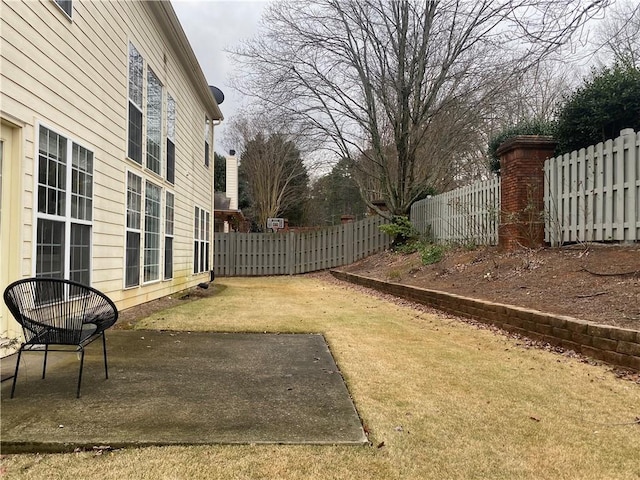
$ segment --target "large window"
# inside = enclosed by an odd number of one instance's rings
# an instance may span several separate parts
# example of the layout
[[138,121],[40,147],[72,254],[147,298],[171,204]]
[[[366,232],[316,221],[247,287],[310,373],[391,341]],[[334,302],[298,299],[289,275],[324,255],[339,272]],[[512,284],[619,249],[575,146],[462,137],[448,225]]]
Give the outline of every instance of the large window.
[[194,255],[193,259],[194,265],[194,273],[201,273],[209,270],[209,259],[210,213],[207,211],[196,206],[194,213]]
[[165,231],[164,254],[164,279],[169,279],[173,278],[173,248],[174,226],[174,196],[171,192],[166,192],[165,213]]
[[[174,194],[165,191],[164,185],[175,184],[176,102],[163,86],[159,77],[146,61],[133,44],[129,42],[128,81],[128,158],[136,163],[127,174],[127,219],[126,232],[125,287],[134,287],[144,283],[173,278],[173,248]],[[167,203],[163,209],[163,200]]]
[[142,134],[143,102],[143,59],[133,44],[129,43],[129,59],[128,82],[129,97],[128,106],[128,157],[139,164],[142,164]]
[[127,196],[126,237],[125,279],[125,286],[128,287],[139,285],[140,281],[141,231],[142,199],[142,178],[130,172],[128,172],[127,179]]
[[147,83],[147,122],[146,165],[148,169],[160,175],[162,167],[161,156],[162,132],[162,85],[150,67],[148,68]]
[[38,182],[37,191],[36,255],[35,262],[36,276],[60,278],[66,278],[90,285],[93,190],[93,153],[69,139],[41,125],[38,131],[38,143],[39,147],[37,173]]
[[144,243],[144,281],[147,282],[158,280],[160,275],[160,239],[161,217],[161,188],[147,181],[145,188],[145,202]]

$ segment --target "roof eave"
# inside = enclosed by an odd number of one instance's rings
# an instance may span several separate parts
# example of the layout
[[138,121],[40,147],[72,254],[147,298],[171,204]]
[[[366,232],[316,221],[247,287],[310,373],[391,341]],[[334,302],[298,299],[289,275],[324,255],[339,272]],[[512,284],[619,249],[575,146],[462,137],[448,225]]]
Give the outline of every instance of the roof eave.
[[162,0],[158,1],[152,1],[147,3],[168,36],[172,46],[176,51],[184,69],[197,89],[198,94],[204,103],[213,120],[223,120],[224,118],[219,106],[212,94],[205,76],[172,6],[169,0]]

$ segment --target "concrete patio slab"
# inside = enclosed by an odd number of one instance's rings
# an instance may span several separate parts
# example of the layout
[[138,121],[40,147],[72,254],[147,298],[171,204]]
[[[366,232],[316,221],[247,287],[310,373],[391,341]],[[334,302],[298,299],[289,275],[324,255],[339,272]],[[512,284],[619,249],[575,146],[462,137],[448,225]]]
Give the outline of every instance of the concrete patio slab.
[[320,444],[365,444],[367,439],[345,384],[322,335],[312,334],[262,334],[116,330],[107,332],[109,379],[104,378],[101,342],[94,342],[87,349],[80,399],[75,398],[79,362],[75,353],[51,353],[55,358],[47,369],[46,379],[41,380],[42,354],[24,353],[14,399],[9,398],[11,381],[2,382],[1,441],[2,453],[59,451],[106,446],[113,448],[155,445],[245,443]]

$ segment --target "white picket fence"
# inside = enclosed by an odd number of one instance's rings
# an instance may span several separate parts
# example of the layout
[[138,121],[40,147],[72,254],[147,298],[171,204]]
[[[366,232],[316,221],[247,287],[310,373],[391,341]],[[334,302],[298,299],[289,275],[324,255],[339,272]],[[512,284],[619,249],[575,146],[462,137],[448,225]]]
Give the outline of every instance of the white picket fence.
[[545,241],[555,246],[568,242],[601,241],[638,241],[640,237],[640,132],[636,133],[631,129],[624,129],[619,137],[587,148],[547,160],[545,164],[545,208],[546,212]]
[[465,244],[494,245],[498,243],[498,230],[500,206],[500,179],[496,177],[489,180],[476,183],[416,202],[412,205],[410,215],[412,223],[418,231],[430,237],[437,242],[449,242]]
[[[545,241],[554,247],[566,243],[592,241],[617,241],[628,242],[640,240],[640,133],[626,128],[617,138],[545,161],[544,172]],[[500,178],[477,183],[416,202],[411,209],[411,221],[418,230],[438,242],[470,243],[494,245],[498,243],[498,231],[500,207]]]

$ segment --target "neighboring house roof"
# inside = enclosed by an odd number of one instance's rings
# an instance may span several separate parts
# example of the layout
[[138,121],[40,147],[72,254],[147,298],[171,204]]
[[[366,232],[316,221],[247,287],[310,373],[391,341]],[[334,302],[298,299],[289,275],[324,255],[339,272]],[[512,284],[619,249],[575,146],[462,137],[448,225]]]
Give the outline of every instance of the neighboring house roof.
[[216,192],[214,195],[214,218],[224,221],[232,222],[233,221],[242,222],[246,220],[241,210],[230,208],[231,199],[220,192]]
[[223,120],[223,115],[210,89],[207,81],[181,25],[169,0],[162,0],[158,1],[149,2],[149,7],[156,17],[178,55],[184,69],[191,78],[193,84],[197,87],[198,93],[212,115],[212,120]]

